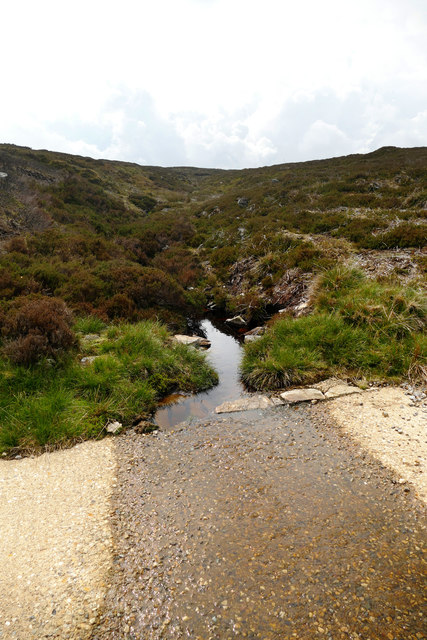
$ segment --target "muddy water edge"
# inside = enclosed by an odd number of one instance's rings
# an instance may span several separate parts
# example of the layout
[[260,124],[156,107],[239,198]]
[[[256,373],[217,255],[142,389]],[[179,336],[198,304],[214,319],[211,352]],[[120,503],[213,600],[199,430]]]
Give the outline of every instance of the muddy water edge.
[[317,405],[297,408],[280,407],[197,421],[177,429],[146,435],[126,433],[117,438],[118,481],[112,507],[115,543],[114,564],[104,608],[92,640],[121,639],[133,640],[164,639],[225,640],[237,638],[272,640],[327,638],[331,640],[423,640],[426,629],[423,607],[425,600],[425,515],[406,487],[395,484],[389,472],[344,437],[331,422],[326,421]]

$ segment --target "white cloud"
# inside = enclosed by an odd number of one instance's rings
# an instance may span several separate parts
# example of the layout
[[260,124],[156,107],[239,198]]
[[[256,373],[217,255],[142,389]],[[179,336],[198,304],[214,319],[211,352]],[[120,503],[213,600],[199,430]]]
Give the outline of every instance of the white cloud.
[[231,167],[251,166],[370,150],[381,144],[426,145],[425,111],[427,102],[427,5],[424,0],[323,0],[263,0],[126,0],[118,4],[109,0],[76,0],[71,6],[48,0],[15,0],[2,9],[3,32],[0,47],[4,99],[0,103],[0,141],[153,164],[186,164]]
[[342,155],[349,152],[352,141],[335,125],[327,123],[321,120],[316,120],[304,134],[299,147],[300,154],[304,156],[309,153],[311,158],[328,157],[336,155]]

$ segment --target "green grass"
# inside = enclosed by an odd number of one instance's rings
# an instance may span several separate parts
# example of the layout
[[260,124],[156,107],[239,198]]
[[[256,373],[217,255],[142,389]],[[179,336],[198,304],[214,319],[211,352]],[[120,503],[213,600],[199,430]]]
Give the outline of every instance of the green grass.
[[75,322],[73,327],[74,331],[81,333],[82,335],[89,334],[97,334],[101,332],[105,329],[106,325],[99,317],[92,315],[78,318]]
[[[146,418],[154,411],[160,398],[173,390],[191,391],[204,390],[217,383],[217,375],[207,363],[203,353],[173,342],[166,328],[158,323],[147,321],[132,325],[125,324],[112,327],[104,333],[104,340],[84,347],[85,351],[77,357],[69,356],[55,365],[44,361],[30,368],[14,366],[4,360],[0,361],[0,452],[10,452],[38,450],[66,445],[81,439],[97,437],[105,433],[104,428],[109,421],[117,420],[128,426],[137,417]],[[83,366],[79,363],[82,355],[96,355],[96,359],[89,365]],[[81,321],[78,325],[83,332],[95,330],[95,324]]]
[[241,375],[244,382],[253,389],[277,389],[302,383],[311,383],[331,375],[337,374],[374,379],[397,381],[408,376],[414,378],[424,377],[427,371],[427,341],[424,330],[426,319],[426,301],[419,292],[395,286],[387,286],[374,281],[367,280],[361,272],[340,267],[327,271],[319,278],[314,296],[314,314],[296,319],[286,317],[278,319],[262,338],[246,346],[241,368]]

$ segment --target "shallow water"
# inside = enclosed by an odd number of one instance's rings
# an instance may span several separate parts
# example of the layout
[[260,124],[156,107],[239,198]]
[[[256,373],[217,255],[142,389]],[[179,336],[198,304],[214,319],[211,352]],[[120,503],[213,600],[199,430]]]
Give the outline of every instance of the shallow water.
[[214,413],[215,407],[229,400],[234,400],[246,394],[239,378],[239,366],[241,358],[241,344],[237,337],[225,333],[214,326],[210,320],[206,319],[201,322],[200,328],[202,332],[211,343],[211,347],[206,351],[209,360],[219,376],[219,384],[206,392],[188,396],[177,394],[173,394],[164,399],[154,417],[155,422],[164,430],[172,427],[186,420],[202,419]]
[[117,440],[119,465],[117,493],[113,501],[116,546],[115,567],[103,614],[92,640],[231,640],[245,638],[256,640],[420,640],[426,638],[423,607],[425,603],[424,517],[412,508],[410,492],[392,482],[389,471],[364,455],[332,426],[318,421],[315,407],[282,407],[261,412],[253,411],[195,423],[175,430],[148,436],[126,435]]

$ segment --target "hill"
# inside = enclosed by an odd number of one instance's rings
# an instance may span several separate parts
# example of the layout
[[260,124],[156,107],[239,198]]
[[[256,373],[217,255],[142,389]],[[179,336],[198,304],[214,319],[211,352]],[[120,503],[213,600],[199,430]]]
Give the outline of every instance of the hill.
[[242,378],[251,389],[278,389],[340,373],[355,380],[419,380],[426,377],[425,301],[427,186],[427,148],[402,149],[387,147],[369,154],[243,170],[145,167],[130,163],[100,160],[0,144],[0,429],[0,450],[16,451],[100,435],[112,420],[128,425],[150,415],[161,397],[175,389],[190,391],[209,388],[218,378],[200,354],[188,355],[187,349],[171,345],[170,336],[157,320],[180,332],[210,310],[223,316],[241,314],[245,328],[267,322],[270,326],[263,337],[246,346],[241,370]]
[[426,236],[427,194],[427,148],[403,149],[387,147],[370,154],[244,170],[144,167],[129,163],[100,160],[0,144],[0,172],[7,175],[0,179],[0,297],[4,300],[32,293],[60,296],[78,313],[95,313],[107,319],[120,317],[133,319],[150,315],[157,306],[164,317],[172,319],[173,314],[202,311],[207,302],[252,316],[261,315],[266,306],[281,307],[297,302],[306,288],[310,274],[353,256],[357,264],[381,276],[417,279],[425,268],[425,256],[422,252]]

